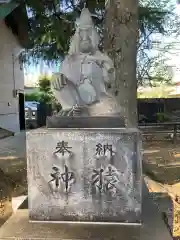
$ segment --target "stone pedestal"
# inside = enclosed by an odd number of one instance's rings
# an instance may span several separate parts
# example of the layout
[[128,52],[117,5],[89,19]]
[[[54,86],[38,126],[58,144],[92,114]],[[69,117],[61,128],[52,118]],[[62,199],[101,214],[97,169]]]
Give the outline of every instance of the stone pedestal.
[[139,133],[136,129],[115,128],[109,128],[99,129],[95,128],[81,129],[71,128],[73,129],[48,128],[50,129],[27,133],[28,180],[29,216],[31,221],[60,222],[66,222],[86,224],[114,224],[141,224],[141,219],[141,141]]
[[23,205],[22,209],[17,211],[0,229],[0,239],[3,240],[42,240],[70,240],[68,239],[77,240],[122,240],[153,240],[170,240],[172,239],[165,224],[162,219],[162,216],[157,207],[153,202],[148,191],[147,187],[143,183],[142,202],[142,226],[136,225],[113,225],[105,226],[99,225],[69,224],[40,223],[29,222],[29,219],[26,201]]
[[47,117],[46,124],[47,127],[50,128],[120,128],[125,127],[125,122],[123,117],[108,117],[104,116],[92,117],[94,116],[86,117],[79,116],[74,117],[50,116],[52,117]]

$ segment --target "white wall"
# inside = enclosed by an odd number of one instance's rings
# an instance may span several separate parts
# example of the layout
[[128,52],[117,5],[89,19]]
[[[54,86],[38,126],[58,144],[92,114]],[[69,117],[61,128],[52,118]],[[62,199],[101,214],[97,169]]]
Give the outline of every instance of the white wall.
[[14,81],[13,78],[13,53],[16,54],[20,51],[21,48],[16,37],[12,33],[10,29],[6,27],[5,23],[1,19],[0,24],[0,127],[14,132],[19,132],[19,115],[18,98],[13,98],[13,90],[16,89],[24,90],[24,74],[20,67],[19,61],[17,58],[14,62]]

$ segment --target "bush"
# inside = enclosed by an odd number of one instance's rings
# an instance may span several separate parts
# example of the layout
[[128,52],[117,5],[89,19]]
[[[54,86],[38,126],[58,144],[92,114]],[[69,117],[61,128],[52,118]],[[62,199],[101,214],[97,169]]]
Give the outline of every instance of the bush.
[[167,113],[161,112],[157,113],[156,112],[157,121],[159,122],[163,122],[170,121],[170,117]]
[[52,91],[51,90],[51,78],[45,75],[43,75],[39,77],[37,87],[38,85],[38,91],[33,93],[27,94],[25,94],[25,101],[36,101],[40,103],[51,105],[54,111],[55,110],[60,111],[61,107],[62,106],[58,103],[57,102],[54,96]]
[[25,96],[25,101],[35,101],[39,102],[40,98],[40,93],[38,92],[34,92],[36,93],[26,93]]

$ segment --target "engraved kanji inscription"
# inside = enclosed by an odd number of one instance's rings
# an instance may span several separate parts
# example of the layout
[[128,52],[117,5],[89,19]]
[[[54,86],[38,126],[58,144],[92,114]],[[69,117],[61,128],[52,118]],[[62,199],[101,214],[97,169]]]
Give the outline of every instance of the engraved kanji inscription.
[[120,174],[119,173],[115,167],[111,165],[108,165],[105,169],[101,168],[97,170],[98,169],[94,169],[93,171],[92,178],[92,186],[96,188],[96,194],[97,192],[102,193],[102,192],[107,194],[108,193],[112,194],[110,195],[114,195],[117,193],[118,189],[118,185],[120,182],[119,178]]
[[65,165],[64,168],[64,172],[61,173],[59,168],[58,167],[54,167],[51,169],[55,172],[50,174],[52,178],[49,182],[49,183],[54,182],[55,186],[56,190],[57,189],[61,186],[63,185],[65,189],[65,192],[69,192],[71,187],[74,182],[75,184],[75,175],[71,170],[70,172],[68,166]]
[[72,155],[72,151],[71,150],[69,150],[73,148],[68,146],[68,142],[62,141],[60,142],[58,142],[56,148],[56,152],[55,150],[54,154],[60,153],[63,157],[65,154],[65,153],[69,153],[67,154]]
[[60,184],[60,182],[61,176],[60,171],[58,167],[52,167],[52,170],[55,172],[50,174],[52,178],[49,182],[50,184],[50,182],[54,182],[55,183],[55,187],[58,188]]
[[69,191],[71,186],[75,181],[75,177],[74,173],[69,171],[68,167],[65,165],[64,168],[64,173],[61,174],[61,178],[63,182],[65,185],[65,191],[67,192]]
[[103,145],[100,143],[99,142],[96,146],[96,155],[102,156],[106,154],[108,151],[110,154],[110,156],[113,156],[115,152],[114,153],[112,144],[108,144],[108,143],[104,145]]
[[103,175],[104,169],[100,168],[102,169],[97,170],[95,169],[93,170],[92,179],[92,186],[95,186],[96,190],[97,190],[101,193],[103,190]]
[[110,165],[109,165],[106,169],[104,173],[105,185],[105,191],[112,194],[113,195],[115,195],[117,193],[118,189],[118,185],[120,182],[120,175],[118,171],[114,166]]

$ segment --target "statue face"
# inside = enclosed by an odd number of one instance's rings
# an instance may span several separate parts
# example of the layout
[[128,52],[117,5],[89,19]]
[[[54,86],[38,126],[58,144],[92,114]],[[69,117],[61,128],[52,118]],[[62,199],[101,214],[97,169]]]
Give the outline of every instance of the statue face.
[[90,28],[80,28],[79,34],[80,36],[80,44],[79,42],[80,51],[83,53],[87,53],[92,51],[93,47],[91,38],[92,34],[92,29]]

